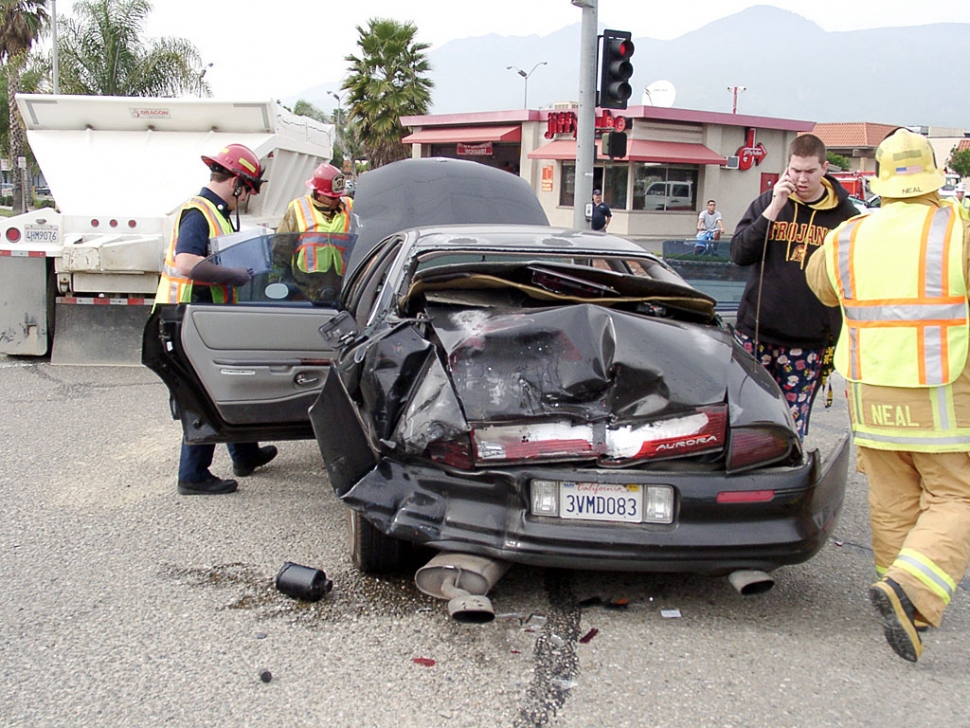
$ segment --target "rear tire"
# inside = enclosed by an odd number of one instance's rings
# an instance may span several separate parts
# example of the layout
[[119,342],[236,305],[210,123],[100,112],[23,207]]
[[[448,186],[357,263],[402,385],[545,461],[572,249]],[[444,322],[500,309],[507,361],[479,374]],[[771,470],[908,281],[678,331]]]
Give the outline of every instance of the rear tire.
[[386,574],[400,571],[405,564],[408,552],[407,543],[387,536],[382,533],[355,510],[349,510],[348,517],[351,556],[354,566],[362,572],[372,574]]

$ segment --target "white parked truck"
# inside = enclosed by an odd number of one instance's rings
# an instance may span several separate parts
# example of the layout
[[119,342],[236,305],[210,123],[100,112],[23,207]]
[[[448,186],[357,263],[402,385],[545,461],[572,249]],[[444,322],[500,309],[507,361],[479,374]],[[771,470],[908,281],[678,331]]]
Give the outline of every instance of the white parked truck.
[[180,205],[207,183],[209,172],[200,158],[234,142],[251,147],[264,166],[262,191],[241,210],[241,228],[277,225],[289,201],[307,192],[304,184],[316,166],[331,159],[334,126],[294,114],[274,102],[232,102],[207,99],[18,95],[17,102],[26,126],[28,142],[50,188],[57,209],[42,208],[0,221],[0,353],[30,356],[51,355],[51,363],[139,365],[142,329],[151,309],[164,256]]

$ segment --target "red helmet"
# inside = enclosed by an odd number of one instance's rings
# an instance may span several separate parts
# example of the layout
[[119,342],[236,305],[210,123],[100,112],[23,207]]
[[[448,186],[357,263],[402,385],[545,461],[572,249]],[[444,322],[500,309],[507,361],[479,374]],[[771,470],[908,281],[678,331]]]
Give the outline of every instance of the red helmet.
[[315,170],[311,179],[306,181],[306,186],[312,190],[330,198],[341,198],[345,193],[345,179],[343,173],[336,167],[327,163],[318,166]]
[[229,144],[212,157],[203,155],[202,160],[212,171],[225,171],[241,180],[253,194],[259,194],[260,186],[267,180],[261,179],[262,167],[258,158],[248,147],[240,144]]

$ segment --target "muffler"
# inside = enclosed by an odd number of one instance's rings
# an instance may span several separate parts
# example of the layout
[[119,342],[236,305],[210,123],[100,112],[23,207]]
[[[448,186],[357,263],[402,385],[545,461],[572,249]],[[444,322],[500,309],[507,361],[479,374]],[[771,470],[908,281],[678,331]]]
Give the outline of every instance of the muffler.
[[415,576],[416,587],[424,593],[440,599],[448,599],[449,615],[459,623],[484,623],[492,621],[495,616],[491,601],[485,596],[509,568],[509,564],[478,555],[442,552],[418,570]]
[[743,596],[748,596],[765,593],[771,589],[774,584],[774,580],[768,573],[757,570],[738,570],[731,573],[728,577],[729,583]]

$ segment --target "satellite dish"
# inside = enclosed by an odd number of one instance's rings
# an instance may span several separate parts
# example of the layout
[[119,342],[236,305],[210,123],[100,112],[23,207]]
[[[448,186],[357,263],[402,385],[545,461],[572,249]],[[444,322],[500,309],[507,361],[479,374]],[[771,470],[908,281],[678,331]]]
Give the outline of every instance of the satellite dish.
[[644,89],[642,100],[642,105],[668,108],[673,106],[676,95],[676,90],[674,86],[670,81],[664,80],[659,80],[652,83]]

